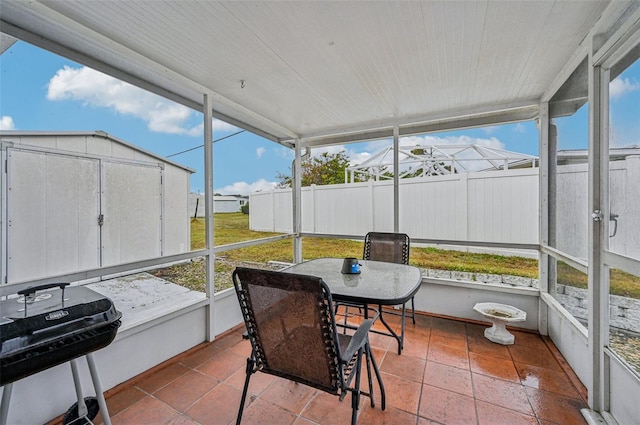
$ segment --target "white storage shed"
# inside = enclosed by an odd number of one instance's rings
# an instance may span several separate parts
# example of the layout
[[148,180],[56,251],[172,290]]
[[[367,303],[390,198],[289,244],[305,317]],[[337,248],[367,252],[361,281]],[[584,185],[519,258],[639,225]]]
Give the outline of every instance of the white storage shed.
[[[214,195],[214,213],[231,213],[240,212],[243,205],[245,205],[248,201],[248,196],[232,195]],[[198,193],[189,193],[189,213],[191,217],[205,217],[205,203],[204,194]]]
[[163,158],[102,132],[31,132],[1,131],[0,138],[2,164],[6,164],[0,175],[1,206],[0,211],[0,258],[2,283],[14,283],[190,251],[190,230],[188,216],[189,177],[193,170]]

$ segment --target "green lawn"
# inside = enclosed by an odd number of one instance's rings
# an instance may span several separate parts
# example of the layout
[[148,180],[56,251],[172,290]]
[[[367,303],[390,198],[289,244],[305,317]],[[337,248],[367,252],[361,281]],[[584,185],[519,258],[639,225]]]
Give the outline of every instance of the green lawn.
[[[411,246],[410,264],[423,268],[428,268],[479,273],[502,274],[533,278],[538,278],[538,260],[528,258],[487,254],[481,254],[431,248],[420,248]],[[271,261],[292,262],[292,239],[287,239],[271,243],[220,253],[216,258],[216,290],[231,286],[230,274],[239,263],[254,265],[263,265]],[[214,215],[215,246],[268,237],[277,234],[266,232],[249,231],[249,216],[241,213],[227,213]],[[305,260],[324,257],[362,257],[363,241],[317,238],[303,238],[303,255]],[[159,271],[158,275],[166,277],[175,282],[193,289],[204,290],[204,263],[195,261],[188,267],[176,266]],[[640,279],[614,270],[611,281],[612,293],[619,295],[640,299]],[[558,269],[558,279],[559,283],[586,288],[586,276],[559,262]],[[191,219],[191,246],[193,250],[205,248],[204,219]]]
[[[428,248],[411,247],[410,264],[420,267],[482,273],[505,274],[536,278],[538,273],[538,262],[534,259],[486,254],[478,254]],[[239,213],[214,214],[215,246],[247,240],[268,237],[276,234],[264,232],[249,231],[248,215]],[[311,259],[325,257],[362,257],[363,241],[316,238],[303,238],[303,259]],[[272,243],[226,252],[222,256],[233,260],[265,263],[269,261],[292,262],[292,240],[285,240]],[[192,219],[192,249],[204,248],[204,219]]]

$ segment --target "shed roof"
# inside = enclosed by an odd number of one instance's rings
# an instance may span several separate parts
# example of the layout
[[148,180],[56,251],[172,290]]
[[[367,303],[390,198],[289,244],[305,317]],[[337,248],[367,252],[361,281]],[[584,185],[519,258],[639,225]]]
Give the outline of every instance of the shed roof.
[[92,132],[80,131],[26,131],[4,130],[0,130],[0,137],[5,138],[36,137],[52,137],[56,138],[68,136],[69,137],[93,137],[99,139],[109,140],[139,152],[163,162],[185,170],[190,173],[195,173],[195,170],[179,163],[173,161],[118,138],[111,135],[103,131],[96,131]]
[[590,34],[608,33],[619,24],[619,18],[639,3],[628,0],[610,1],[494,1],[346,2],[214,1],[192,2],[146,0],[114,2],[3,0],[2,5],[2,31],[200,110],[205,92],[214,99],[215,116],[286,145],[298,137],[304,146],[388,137],[398,125],[400,135],[536,118],[540,100],[561,83],[591,48],[582,44]]

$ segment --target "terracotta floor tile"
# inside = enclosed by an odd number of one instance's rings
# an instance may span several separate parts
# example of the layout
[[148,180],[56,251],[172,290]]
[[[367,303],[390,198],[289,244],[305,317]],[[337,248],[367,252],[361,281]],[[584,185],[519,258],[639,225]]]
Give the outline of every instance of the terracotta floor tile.
[[518,372],[522,384],[526,386],[546,391],[553,392],[576,398],[580,397],[576,389],[564,372],[539,367],[525,364],[516,363],[515,366]]
[[201,425],[187,416],[183,415],[180,415],[168,421],[167,425]]
[[433,316],[431,326],[432,330],[439,329],[454,334],[456,333],[466,335],[466,327],[464,322],[447,319],[435,317]]
[[483,375],[472,373],[472,377],[474,388],[475,399],[483,401],[532,416],[534,413],[526,393],[522,385],[512,382],[506,381]]
[[[326,425],[342,425],[350,423],[352,411],[351,406],[351,393],[341,402],[338,397],[321,391],[320,390],[303,411],[301,416],[315,423]],[[369,404],[369,399],[364,396],[361,400],[361,406],[363,405],[362,401]]]
[[126,425],[149,424],[168,424],[179,416],[179,413],[160,401],[150,396],[146,396],[130,407],[116,415],[111,417],[112,425]]
[[428,351],[429,341],[429,334],[424,335],[420,335],[413,333],[406,333],[404,341],[402,355],[407,356],[414,357],[422,359],[426,359]]
[[238,369],[246,367],[246,357],[238,355],[229,351],[224,351],[212,358],[212,359],[197,367],[197,370],[215,378],[221,381],[225,380],[236,372]]
[[137,387],[149,393],[154,393],[176,379],[189,371],[189,368],[177,363],[174,363],[142,380],[136,384]]
[[484,336],[480,337],[472,336],[468,336],[467,341],[469,351],[479,354],[483,354],[501,358],[508,360],[512,360],[509,350],[506,346],[489,341]]
[[429,330],[433,328],[431,326],[432,320],[430,317],[418,314],[416,314],[416,324],[413,323],[410,318],[405,322],[405,332],[410,331],[418,331]]
[[581,414],[580,409],[587,407],[582,400],[568,397],[555,393],[540,390],[533,388],[525,387],[526,394],[528,396],[535,413],[538,418],[558,423],[564,425],[584,425],[586,422]]
[[434,421],[424,418],[418,417],[418,420],[417,425],[440,425],[443,423]]
[[[431,316],[426,315],[422,314],[416,314],[416,322],[415,326],[417,327],[424,328],[431,328],[432,326],[432,321],[433,317]],[[414,326],[413,324],[410,326]]]
[[436,344],[449,346],[456,349],[466,351],[468,350],[467,344],[467,340],[466,335],[462,334],[454,333],[448,333],[437,329],[433,329],[431,333],[429,344],[432,345]]
[[301,412],[315,394],[317,390],[308,386],[285,379],[279,379],[270,385],[268,391],[265,391],[259,398],[265,401],[274,404],[297,415]]
[[427,357],[427,361],[433,361],[464,369],[469,369],[469,365],[468,352],[465,350],[460,350],[449,346],[436,344],[430,345]]
[[[419,405],[422,383],[409,380],[393,375],[382,373],[382,379],[384,384],[386,396],[386,405],[411,413],[416,413]],[[376,406],[380,407],[380,389],[374,386]],[[369,405],[368,399],[365,404]]]
[[519,363],[523,363],[555,370],[561,370],[560,366],[546,346],[539,349],[533,349],[529,346],[516,344],[508,347],[514,362]]
[[385,411],[380,410],[380,408],[377,404],[373,409],[368,403],[365,403],[359,416],[358,421],[359,424],[368,425],[400,425],[415,424],[417,419],[416,414],[412,414],[389,406],[386,407]]
[[439,363],[428,361],[426,365],[424,383],[429,385],[448,390],[468,396],[473,397],[473,391],[471,377],[469,370],[457,368]]
[[297,416],[286,410],[280,407],[262,400],[257,398],[244,412],[242,418],[242,425],[270,425],[274,424],[283,425],[293,424],[297,417]]
[[154,394],[159,399],[175,409],[182,412],[219,384],[217,380],[201,373],[193,371],[189,371]]
[[249,340],[241,340],[241,341],[234,345],[229,348],[228,347],[228,351],[232,352],[242,357],[248,358],[251,354],[252,349],[251,344]]
[[386,356],[387,351],[382,349],[378,348],[372,346],[371,348],[374,359],[379,367],[380,367],[384,360]]
[[369,340],[372,347],[381,349],[386,351],[391,346],[393,350],[397,350],[397,341],[392,337],[386,335],[382,335],[374,333],[369,333]]
[[481,401],[476,401],[476,406],[478,417],[478,425],[538,425],[537,419],[533,416],[526,415],[521,413]]
[[547,347],[540,335],[529,332],[519,331],[509,328],[509,331],[515,336],[515,345],[521,345],[537,349],[541,349],[543,347]]
[[294,425],[317,425],[316,423],[311,421],[307,419],[302,417],[299,417],[295,420]]
[[[221,424],[228,425],[236,418],[240,404],[242,393],[234,388],[224,383],[222,383],[189,408],[186,410],[185,414],[192,418],[197,422],[203,424]],[[251,397],[248,396],[245,405],[246,410],[251,402]]]
[[[110,416],[113,416],[129,407],[146,396],[144,392],[139,389],[135,387],[130,387],[125,389],[106,399],[108,411]],[[96,419],[100,418],[99,414]]]
[[[416,326],[407,319],[405,347],[402,355],[398,355],[396,341],[387,336],[370,334],[372,349],[381,370],[387,394],[387,411],[382,412],[379,387],[374,377],[375,408],[370,408],[370,398],[361,396],[359,424],[460,425],[496,425],[535,424],[534,413],[540,425],[560,425],[585,424],[579,410],[585,405],[571,376],[578,382],[573,371],[561,369],[566,362],[551,342],[527,332],[516,331],[516,345],[506,347],[489,341],[482,335],[487,326],[459,322],[435,317],[418,315]],[[232,424],[237,413],[245,378],[246,359],[250,352],[250,343],[241,337],[243,329],[239,328],[112,396],[107,400],[114,425],[165,424],[173,425]],[[263,373],[252,375],[242,424],[255,424],[340,425],[350,422],[351,414],[350,394],[340,403],[339,397]],[[362,375],[361,387],[367,391],[367,372]],[[399,326],[398,318],[388,317],[395,328]],[[53,420],[49,425],[60,425]]]
[[[266,373],[258,372],[251,375],[248,391],[249,395],[260,395],[270,385],[276,381],[281,379],[283,379]],[[242,392],[246,377],[246,369],[241,368],[224,382]]]
[[548,336],[541,337],[554,357],[565,373],[567,377],[572,383],[574,387],[578,392],[583,401],[587,402],[588,398],[588,393],[586,388],[580,380],[567,362]]
[[483,325],[472,323],[465,323],[465,329],[467,337],[476,338],[484,338],[484,330],[490,327],[490,325]]
[[211,360],[214,356],[222,352],[223,350],[211,344],[210,344],[205,347],[181,359],[179,363],[187,367],[194,369],[207,361]]
[[474,399],[454,392],[438,388],[428,385],[424,385],[423,387],[419,411],[419,416],[440,422],[444,424],[476,424],[476,415]]
[[426,361],[422,359],[402,355],[398,355],[390,350],[386,355],[384,361],[380,368],[381,371],[401,377],[409,380],[421,382],[423,378],[424,369]]
[[501,379],[520,383],[519,375],[512,361],[488,355],[479,354],[471,352],[469,353],[470,367],[471,371],[477,373]]
[[210,344],[214,347],[223,351],[231,347],[239,342],[243,340],[243,335],[246,331],[244,325],[236,330],[222,337],[218,337]]

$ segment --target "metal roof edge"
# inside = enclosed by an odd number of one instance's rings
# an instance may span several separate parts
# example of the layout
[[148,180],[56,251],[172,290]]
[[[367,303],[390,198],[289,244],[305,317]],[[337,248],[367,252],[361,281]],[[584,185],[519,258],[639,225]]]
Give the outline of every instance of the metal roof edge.
[[95,137],[107,139],[132,149],[161,161],[185,170],[192,174],[197,172],[197,170],[191,168],[166,158],[147,150],[118,138],[104,131],[99,130],[93,131],[52,131],[40,130],[36,131],[22,130],[0,130],[0,137],[20,137],[24,136],[41,137],[53,136],[55,137],[74,136]]

